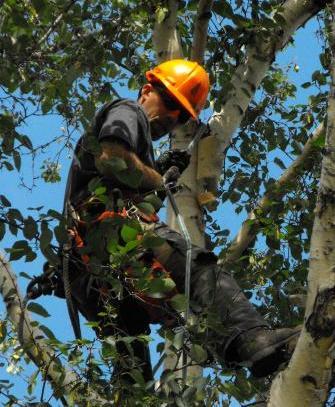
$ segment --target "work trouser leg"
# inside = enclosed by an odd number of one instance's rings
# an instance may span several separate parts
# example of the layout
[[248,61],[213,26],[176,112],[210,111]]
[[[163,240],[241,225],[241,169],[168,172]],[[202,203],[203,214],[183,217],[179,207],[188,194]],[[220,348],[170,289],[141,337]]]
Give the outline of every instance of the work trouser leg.
[[[99,322],[99,327],[95,329],[98,336],[102,338],[110,336],[114,336],[117,340],[116,345],[119,361],[113,367],[113,380],[120,379],[127,382],[133,382],[133,380],[129,375],[129,371],[133,369],[139,369],[143,375],[145,381],[147,382],[153,379],[152,368],[150,358],[149,348],[147,344],[141,340],[134,339],[127,344],[123,338],[150,334],[149,322],[147,314],[138,304],[133,296],[127,295],[121,300],[111,299],[107,296],[101,296],[100,289],[106,284],[96,277],[92,283],[92,275],[83,268],[78,268],[73,262],[71,272],[72,279],[71,284],[71,290],[73,299],[82,315],[89,321]],[[112,306],[118,315],[114,318],[100,315],[105,313],[108,309],[108,305]]]
[[[209,333],[209,341],[212,342],[211,336],[217,342],[216,351],[220,358],[227,360],[232,360],[234,356],[226,354],[227,349],[234,339],[242,333],[258,327],[267,327],[267,323],[248,300],[236,282],[230,274],[220,269],[217,264],[217,257],[212,253],[193,245],[192,252],[191,277],[191,300],[193,303],[195,312],[202,310],[214,311],[218,316],[222,325],[222,333],[218,339],[218,334],[213,332]],[[154,250],[155,257],[170,271],[179,291],[184,293],[186,254],[186,243],[183,237],[163,224],[157,224],[154,228],[154,233],[165,239],[165,243]]]
[[[113,372],[117,373],[118,369],[122,375],[123,372],[123,377],[126,381],[133,382],[133,379],[126,372],[132,369],[137,369],[142,373],[143,377],[146,382],[153,380],[152,364],[151,363],[149,347],[143,340],[135,339],[128,344],[127,344],[121,340],[117,342],[117,349],[123,363],[119,364]],[[118,317],[118,327],[123,336],[136,337],[140,335],[149,335],[150,333],[149,321],[147,313],[141,308],[134,297],[131,294],[122,300],[119,308]]]

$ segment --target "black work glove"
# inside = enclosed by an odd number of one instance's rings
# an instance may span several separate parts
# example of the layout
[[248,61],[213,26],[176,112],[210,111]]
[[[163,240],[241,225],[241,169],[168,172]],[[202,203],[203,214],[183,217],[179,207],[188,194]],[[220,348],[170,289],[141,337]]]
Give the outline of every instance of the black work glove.
[[176,166],[171,166],[165,173],[163,176],[163,184],[167,186],[171,184],[176,184],[181,174],[178,167]]
[[176,192],[178,188],[177,186],[177,182],[180,176],[180,174],[179,169],[175,166],[171,166],[166,172],[163,176],[163,183],[162,187],[158,190],[156,192],[161,201],[165,201],[164,200],[166,196],[166,189],[169,189],[172,193]]
[[167,151],[160,155],[160,156],[156,162],[156,167],[158,172],[163,176],[170,168],[174,166],[178,168],[180,174],[182,174],[189,164],[191,156],[186,150],[173,149]]

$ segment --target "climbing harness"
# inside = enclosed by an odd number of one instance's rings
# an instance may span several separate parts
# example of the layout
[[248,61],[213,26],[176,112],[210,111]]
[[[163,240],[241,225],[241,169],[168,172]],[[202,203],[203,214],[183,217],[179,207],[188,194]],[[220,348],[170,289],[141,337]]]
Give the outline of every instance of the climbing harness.
[[[65,297],[70,319],[76,339],[81,339],[81,334],[78,308],[73,300],[71,291],[69,267],[71,253],[74,248],[79,249],[85,246],[84,239],[80,230],[84,225],[71,205],[68,201],[65,206],[65,213],[70,222],[68,232],[68,241],[63,245],[61,253],[62,261],[62,265],[61,270],[54,267],[46,267],[42,275],[34,278],[27,287],[27,301],[31,299],[35,299],[44,294],[50,294],[59,289],[59,284],[63,284],[63,293]],[[191,264],[192,258],[192,245],[190,236],[173,194],[167,184],[164,189],[174,211],[182,234],[186,243],[185,291],[187,306],[183,320],[186,327],[190,314],[189,304],[190,296]],[[101,213],[96,219],[92,221],[97,223],[110,218],[120,217],[121,218],[135,218],[148,223],[157,222],[159,217],[154,213],[149,215],[140,210],[135,204],[126,209],[120,210],[115,204],[113,210],[108,210]],[[134,292],[135,297],[140,300],[150,316],[151,320],[158,322],[162,318],[161,314],[155,312],[155,308],[163,310],[158,300],[150,297],[144,293]],[[152,271],[152,277],[157,273],[169,276],[169,273],[162,264],[152,257],[150,264],[146,264]],[[190,143],[186,150],[190,154],[198,141],[209,128],[203,123],[199,125],[198,130],[194,138]],[[135,279],[130,270],[124,270],[124,281],[128,282]],[[187,357],[186,351],[183,351],[183,378],[186,379],[187,373],[186,361]],[[84,266],[88,265],[90,257],[86,252],[79,255]],[[112,190],[113,201],[115,202],[120,198],[121,190],[117,189]],[[172,292],[163,299],[166,301],[173,296],[176,292]]]

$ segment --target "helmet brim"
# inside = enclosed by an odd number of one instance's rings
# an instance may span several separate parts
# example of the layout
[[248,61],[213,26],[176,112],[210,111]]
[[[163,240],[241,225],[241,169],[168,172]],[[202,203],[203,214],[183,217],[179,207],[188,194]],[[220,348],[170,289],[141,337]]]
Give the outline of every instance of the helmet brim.
[[146,72],[146,76],[147,80],[151,83],[157,82],[161,83],[166,87],[167,91],[168,92],[172,94],[178,101],[181,105],[190,115],[193,119],[198,120],[198,115],[190,103],[178,90],[171,86],[171,83],[162,75],[158,73],[151,70],[151,71]]

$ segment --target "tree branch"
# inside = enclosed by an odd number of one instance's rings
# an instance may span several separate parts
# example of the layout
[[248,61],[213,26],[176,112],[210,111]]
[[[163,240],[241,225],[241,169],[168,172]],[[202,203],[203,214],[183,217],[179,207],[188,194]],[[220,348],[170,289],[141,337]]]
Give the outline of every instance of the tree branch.
[[318,0],[286,0],[281,6],[281,11],[279,12],[280,20],[287,23],[278,24],[278,29],[273,31],[273,36],[268,30],[255,36],[254,43],[246,48],[246,56],[243,63],[237,68],[231,79],[231,89],[227,94],[223,108],[219,113],[215,113],[210,120],[209,124],[211,129],[211,134],[215,135],[219,141],[220,145],[218,152],[222,157],[226,148],[229,144],[234,133],[240,125],[245,112],[257,89],[275,58],[276,53],[286,45],[296,30],[302,26],[312,17],[324,7],[330,0],[316,1]]
[[53,23],[47,31],[43,36],[38,42],[38,45],[40,45],[44,43],[49,37],[56,27],[64,17],[70,9],[77,1],[78,0],[71,0],[71,1],[65,8],[62,13],[59,14],[56,18]]
[[[168,9],[157,8],[156,13],[156,21],[154,27],[152,38],[154,47],[157,57],[157,62],[163,62],[169,59],[180,58],[182,57],[182,50],[179,35],[176,28],[177,24],[178,1],[174,0],[168,0]],[[162,13],[165,13],[165,15],[162,20]]]
[[211,11],[213,4],[213,0],[200,0],[198,7],[193,36],[193,40],[191,54],[191,60],[196,61],[203,65],[204,59],[204,55],[206,47],[207,42],[208,30],[209,21],[211,17]]
[[335,316],[335,275],[334,271],[335,257],[335,230],[334,226],[335,212],[335,72],[335,0],[332,3],[332,13],[330,27],[329,41],[332,54],[331,63],[331,87],[328,100],[326,144],[325,152],[322,162],[321,176],[311,241],[310,258],[308,280],[308,293],[303,328],[289,366],[275,378],[271,387],[268,407],[292,407],[298,405],[302,407],[311,406],[315,407],[324,406],[327,401],[334,362],[334,356],[335,342],[334,338]]
[[[257,234],[261,223],[258,222],[256,212],[261,211],[264,216],[271,208],[271,201],[275,200],[276,201],[282,199],[285,194],[294,187],[296,178],[304,171],[306,171],[313,167],[315,161],[315,157],[311,155],[317,150],[314,146],[315,141],[319,139],[324,132],[324,126],[322,123],[307,141],[300,155],[285,171],[272,187],[270,191],[266,192],[253,211],[248,215],[248,220],[244,222],[240,230],[227,251],[225,257],[218,262],[225,268],[237,261],[243,252],[246,250]],[[250,220],[254,221],[251,224]]]
[[[0,292],[6,305],[8,317],[15,327],[17,332],[21,331],[21,335],[18,335],[21,346],[27,355],[41,370],[54,389],[55,397],[62,398],[71,395],[72,398],[75,394],[74,388],[83,381],[75,372],[61,365],[60,361],[52,347],[47,344],[44,334],[30,318],[29,312],[25,309],[23,300],[18,287],[15,275],[9,263],[0,252]],[[87,397],[93,402],[99,401],[102,405],[108,401],[102,399],[92,388],[84,395],[87,401]]]

